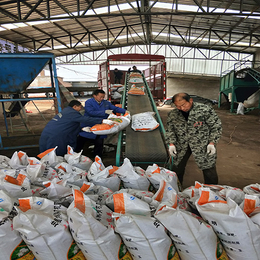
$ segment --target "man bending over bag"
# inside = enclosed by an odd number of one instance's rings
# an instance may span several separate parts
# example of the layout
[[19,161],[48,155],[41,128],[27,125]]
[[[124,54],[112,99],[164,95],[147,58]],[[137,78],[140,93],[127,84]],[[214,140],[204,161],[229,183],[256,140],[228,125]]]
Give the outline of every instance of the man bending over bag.
[[102,123],[102,118],[86,117],[81,115],[79,111],[84,108],[78,100],[72,100],[68,105],[68,107],[64,108],[61,112],[54,116],[47,124],[43,130],[40,139],[39,143],[40,149],[40,153],[41,153],[51,148],[59,147],[56,150],[56,155],[60,156],[64,156],[67,152],[67,145],[70,145],[74,150],[76,146],[77,136],[81,129],[80,124],[83,123],[94,126],[93,125]]

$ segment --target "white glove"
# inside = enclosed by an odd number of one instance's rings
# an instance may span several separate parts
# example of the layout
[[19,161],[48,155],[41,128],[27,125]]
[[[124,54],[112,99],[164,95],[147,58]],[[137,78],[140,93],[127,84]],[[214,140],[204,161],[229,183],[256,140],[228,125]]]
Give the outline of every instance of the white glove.
[[177,154],[176,148],[175,145],[170,145],[168,149],[169,152],[171,156],[175,157]]
[[91,127],[85,127],[81,129],[86,132],[91,132],[90,128],[91,130]]
[[103,119],[102,122],[104,124],[112,125],[115,123],[111,120],[107,119]]
[[212,155],[216,153],[216,149],[214,145],[212,144],[208,144],[207,149],[207,154]]
[[108,114],[112,114],[113,112],[113,110],[105,110],[105,113]]

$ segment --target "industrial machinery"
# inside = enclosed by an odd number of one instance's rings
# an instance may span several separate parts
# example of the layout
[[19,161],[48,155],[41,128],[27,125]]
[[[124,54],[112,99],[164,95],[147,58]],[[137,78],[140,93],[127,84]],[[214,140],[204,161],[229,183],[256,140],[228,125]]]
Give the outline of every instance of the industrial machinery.
[[[6,132],[5,138],[11,138],[7,120],[8,116],[10,118],[19,115],[24,125],[28,129],[26,123],[26,115],[24,107],[27,102],[35,100],[54,100],[57,105],[57,111],[61,112],[61,104],[59,86],[56,71],[55,58],[53,54],[12,53],[0,54],[0,67],[1,71],[0,76],[0,100],[2,107]],[[41,89],[40,92],[46,91],[47,95],[44,97],[28,96],[27,89],[29,86],[37,76],[47,65],[49,67],[51,83],[51,87],[46,88],[45,90]],[[0,150],[11,149],[15,149],[38,146],[39,145],[28,145],[8,147],[4,147],[2,139],[2,132],[0,135]],[[52,91],[52,95],[47,94]],[[6,104],[9,104],[8,108]]]
[[142,78],[144,83],[135,83],[136,86],[141,85],[145,87],[145,95],[140,96],[138,95],[128,95],[128,91],[130,87],[131,83],[129,83],[129,74],[127,74],[125,80],[125,88],[124,93],[122,99],[122,107],[124,107],[131,112],[132,115],[139,113],[146,112],[154,112],[156,120],[159,124],[159,127],[153,131],[145,132],[134,131],[130,125],[123,131],[122,130],[119,134],[116,157],[116,165],[119,166],[121,165],[124,158],[128,158],[133,165],[150,165],[155,163],[161,166],[166,166],[169,157],[168,156],[167,148],[164,140],[165,134],[165,130],[159,114],[152,94],[143,73]]
[[144,86],[145,91],[145,95],[142,96],[128,95],[128,91],[130,87],[129,74],[127,71],[123,71],[124,90],[120,102],[123,107],[130,111],[132,115],[145,112],[154,112],[155,118],[159,124],[158,128],[152,131],[146,132],[139,132],[132,129],[130,125],[124,130],[119,133],[118,140],[116,158],[116,165],[120,166],[125,158],[129,159],[133,165],[150,165],[155,163],[164,167],[168,162],[169,157],[165,141],[165,130],[158,111],[156,105],[155,101],[163,101],[166,97],[166,68],[165,57],[161,55],[135,54],[118,54],[116,55],[109,55],[107,61],[101,64],[98,74],[98,82],[99,88],[103,89],[107,94],[107,98],[113,103],[112,95],[112,89],[114,82],[113,70],[110,69],[112,65],[117,66],[122,65],[130,67],[134,65],[145,64],[148,68],[142,72],[143,83],[134,83],[137,87],[140,85]]
[[[230,102],[230,112],[233,113],[235,109],[234,106],[235,103],[243,102],[249,98],[252,94],[259,93],[256,95],[260,95],[260,68],[252,68],[250,63],[245,62],[241,64],[235,64],[234,69],[227,73],[223,73],[223,77],[222,75],[220,85],[219,101],[218,105],[220,108],[222,101],[222,95]],[[260,99],[258,96],[258,101],[254,108],[260,108]]]

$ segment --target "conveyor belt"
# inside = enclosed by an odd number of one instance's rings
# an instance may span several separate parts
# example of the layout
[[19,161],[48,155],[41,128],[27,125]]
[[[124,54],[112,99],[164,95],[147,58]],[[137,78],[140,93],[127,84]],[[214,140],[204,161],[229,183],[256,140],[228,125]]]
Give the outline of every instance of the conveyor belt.
[[[129,125],[126,130],[125,157],[129,159],[133,163],[137,162],[148,163],[165,163],[167,159],[167,154],[164,142],[161,134],[159,128],[149,132],[144,132],[134,131],[131,127],[131,125]],[[146,88],[145,90],[146,94],[143,96],[132,95],[128,95],[127,106],[127,110],[131,111],[131,115],[144,112],[153,112],[153,107],[150,100],[149,96]],[[136,86],[146,86],[142,83],[135,83]],[[132,83],[129,83],[129,87],[130,87]]]

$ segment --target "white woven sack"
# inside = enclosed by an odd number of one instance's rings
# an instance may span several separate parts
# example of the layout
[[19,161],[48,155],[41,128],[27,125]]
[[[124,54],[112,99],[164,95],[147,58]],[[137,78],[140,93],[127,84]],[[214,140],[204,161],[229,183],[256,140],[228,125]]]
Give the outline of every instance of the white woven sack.
[[125,188],[129,188],[134,189],[147,191],[149,187],[150,183],[146,176],[142,176],[140,175],[136,172],[135,171],[133,166],[128,158],[125,158],[124,161],[123,165],[120,166],[115,172],[119,177],[122,181]]
[[13,205],[13,200],[4,192],[0,190],[0,252],[1,252],[0,256],[0,260],[14,259],[19,260],[25,259],[30,260],[36,259],[32,253],[27,246],[23,241],[20,235],[17,231],[13,229],[13,222],[10,213],[12,209]]
[[92,127],[90,129],[91,132],[97,135],[104,135],[113,134],[117,133],[121,131],[125,128],[130,124],[130,120],[131,116],[128,114],[127,114],[123,116],[111,115],[108,116],[110,117],[106,118],[111,121],[112,124],[99,124],[95,125]]
[[62,206],[56,206],[53,201],[38,197],[28,197],[30,198],[19,199],[19,207],[17,207],[18,215],[14,217],[13,223],[14,227],[14,230],[19,231],[23,239],[38,260],[64,260],[68,259],[68,254],[79,257],[77,259],[83,260],[84,257],[79,249],[75,244],[68,228],[68,225],[66,212],[66,208]]
[[120,191],[116,192],[110,196],[106,199],[106,205],[115,212],[117,213],[124,214],[133,214],[147,216],[151,216],[151,211],[150,207],[147,202],[144,201],[130,194],[126,193],[126,190],[122,190],[124,191]]
[[143,79],[139,77],[132,77],[129,79],[129,83],[143,83]]
[[82,155],[82,152],[83,150],[79,153],[74,152],[72,146],[71,148],[68,144],[67,149],[67,154],[64,155],[65,160],[71,165],[84,170],[87,171],[88,171],[90,167],[93,162],[89,157]]
[[178,184],[178,178],[176,173],[165,168],[161,167],[160,167],[156,164],[151,165],[153,166],[148,166],[145,172],[145,173],[147,177],[154,187],[154,188],[158,190],[160,185],[160,181],[163,180],[164,180],[170,184],[174,189],[177,193],[179,191]]
[[244,187],[243,190],[246,194],[253,195],[258,195],[260,198],[260,184],[256,183],[257,184],[251,184]]
[[16,150],[12,156],[9,162],[9,165],[13,168],[15,169],[22,168],[28,165],[27,157],[28,159],[28,157],[26,153],[21,151],[17,152]]
[[132,256],[133,260],[143,259],[148,260],[169,260],[167,259],[175,260],[179,259],[179,257],[174,246],[172,245],[172,241],[166,233],[165,229],[161,223],[155,219],[151,217],[136,215],[125,215],[114,213],[113,216],[115,219],[115,231],[119,233]]
[[8,156],[0,155],[0,169],[6,169],[11,167],[9,164],[10,158],[6,157]]
[[138,131],[145,132],[151,131],[159,127],[159,123],[157,122],[153,116],[154,114],[154,112],[145,112],[143,113],[139,113],[132,116],[132,121],[131,126],[134,131]]
[[227,201],[222,200],[216,193],[207,188],[200,188],[200,198],[196,202],[196,206],[199,212],[204,219],[207,220],[217,234],[221,241],[229,258],[233,260],[256,260],[260,259],[260,227],[254,223],[238,205],[231,199],[227,197]]
[[112,223],[112,211],[105,206],[100,206],[91,201],[88,197],[78,190],[74,190],[74,200],[69,207],[67,211],[69,218],[69,223],[72,234],[77,244],[78,244],[84,255],[88,260],[95,260],[99,259],[106,260],[112,260],[122,259],[122,258],[126,252],[126,248],[122,245],[120,236],[115,233],[110,223]]
[[173,241],[177,249],[182,260],[209,260],[207,259],[214,260],[227,259],[227,256],[211,226],[209,225],[199,217],[187,211],[181,210],[177,208],[176,209],[168,206],[166,206],[156,212],[155,217],[171,232]]

